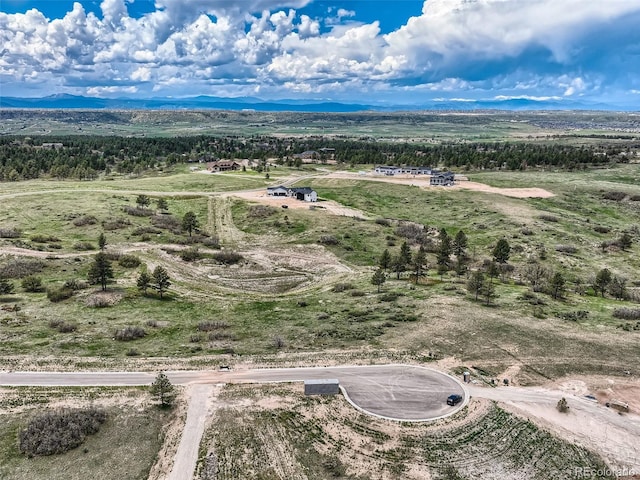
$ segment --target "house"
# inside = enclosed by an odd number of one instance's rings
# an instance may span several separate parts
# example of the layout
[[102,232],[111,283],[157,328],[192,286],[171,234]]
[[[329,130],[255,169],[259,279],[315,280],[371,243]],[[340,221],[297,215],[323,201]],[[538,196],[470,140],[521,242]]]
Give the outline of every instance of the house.
[[213,162],[207,162],[207,169],[212,172],[216,172],[233,171],[240,169],[240,165],[234,161],[230,160],[220,160]]
[[316,159],[320,157],[320,155],[317,151],[309,150],[298,154],[294,154],[293,157],[295,159],[300,158],[298,159],[307,160]]
[[280,197],[284,197],[289,196],[288,194],[288,190],[286,187],[282,186],[278,186],[274,187],[268,187],[267,189],[267,193],[269,196]]
[[432,169],[430,167],[416,166],[404,166],[406,167],[402,167],[402,174],[419,175],[429,175],[432,173]]
[[289,188],[288,195],[290,197],[307,202],[317,202],[317,194],[314,190],[309,187],[299,187],[297,188]]
[[402,169],[401,167],[393,166],[376,166],[374,170],[375,173],[391,176],[402,173]]
[[454,177],[454,173],[449,171],[445,172],[438,172],[434,171],[431,175],[430,180],[430,186],[451,186],[455,184]]
[[284,197],[295,198],[293,199],[309,202],[317,202],[317,194],[314,190],[309,187],[291,187],[277,186],[275,187],[267,187],[267,195],[274,197]]

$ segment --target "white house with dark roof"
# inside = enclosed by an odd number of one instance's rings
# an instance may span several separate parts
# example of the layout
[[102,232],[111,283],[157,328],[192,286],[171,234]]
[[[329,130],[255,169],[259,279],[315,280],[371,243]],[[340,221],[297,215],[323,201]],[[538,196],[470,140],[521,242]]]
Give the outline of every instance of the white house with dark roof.
[[274,197],[288,197],[307,202],[317,202],[317,192],[309,187],[292,187],[276,186],[267,188],[267,195]]

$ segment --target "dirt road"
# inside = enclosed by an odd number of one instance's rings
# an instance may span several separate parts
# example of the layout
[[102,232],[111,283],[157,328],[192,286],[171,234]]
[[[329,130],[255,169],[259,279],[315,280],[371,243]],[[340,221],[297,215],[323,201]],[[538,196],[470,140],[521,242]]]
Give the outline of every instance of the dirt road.
[[200,443],[214,398],[215,394],[221,387],[215,387],[212,385],[199,385],[190,386],[187,393],[188,397],[188,408],[186,421],[179,446],[175,456],[173,466],[170,474],[167,480],[192,480],[197,464]]

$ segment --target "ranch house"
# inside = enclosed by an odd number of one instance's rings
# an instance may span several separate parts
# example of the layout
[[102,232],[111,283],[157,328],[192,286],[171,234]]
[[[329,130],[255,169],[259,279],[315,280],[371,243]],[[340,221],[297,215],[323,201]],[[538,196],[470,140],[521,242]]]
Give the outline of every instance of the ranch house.
[[451,186],[455,184],[454,177],[454,172],[433,172],[430,178],[430,186]]
[[238,170],[241,166],[237,162],[229,160],[219,160],[219,161],[207,163],[207,169],[212,172],[216,172],[233,171]]

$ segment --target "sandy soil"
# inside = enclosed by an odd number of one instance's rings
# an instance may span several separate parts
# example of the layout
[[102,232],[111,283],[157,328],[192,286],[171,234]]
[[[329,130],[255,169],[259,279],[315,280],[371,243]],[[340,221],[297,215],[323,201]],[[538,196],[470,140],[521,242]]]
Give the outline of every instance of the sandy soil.
[[453,189],[464,189],[488,193],[493,193],[516,198],[548,198],[554,196],[554,194],[541,188],[499,188],[476,182],[465,180],[457,181],[455,185],[450,187],[436,187],[430,186],[429,176],[396,175],[392,176],[375,175],[370,173],[364,175],[347,172],[335,172],[322,177],[325,178],[332,178],[374,181],[417,186],[421,188],[430,189],[440,189],[444,188]]

